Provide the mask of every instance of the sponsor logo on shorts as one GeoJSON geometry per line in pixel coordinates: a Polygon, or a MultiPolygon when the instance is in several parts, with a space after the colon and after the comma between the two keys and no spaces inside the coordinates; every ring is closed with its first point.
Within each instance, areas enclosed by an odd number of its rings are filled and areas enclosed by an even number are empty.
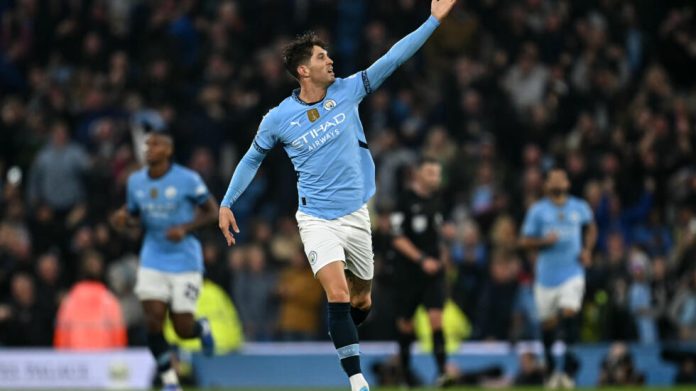
{"type": "Polygon", "coordinates": [[[317,255],[316,251],[310,251],[310,252],[308,255],[309,261],[311,265],[313,265],[315,264],[317,259],[317,255]]]}
{"type": "Polygon", "coordinates": [[[196,301],[199,295],[199,288],[195,285],[191,283],[187,283],[186,286],[184,293],[184,296],[190,300],[195,301],[196,301]]]}

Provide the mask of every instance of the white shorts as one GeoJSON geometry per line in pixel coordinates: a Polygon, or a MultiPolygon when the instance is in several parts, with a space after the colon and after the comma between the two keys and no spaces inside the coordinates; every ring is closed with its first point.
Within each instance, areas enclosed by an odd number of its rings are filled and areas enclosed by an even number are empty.
{"type": "Polygon", "coordinates": [[[202,274],[198,272],[169,273],[147,268],[139,267],[135,289],[135,294],[141,301],[150,300],[155,300],[164,302],[169,304],[172,312],[177,313],[195,313],[196,306],[202,283],[202,274]]]}
{"type": "Polygon", "coordinates": [[[343,261],[346,269],[350,271],[357,277],[363,280],[372,280],[374,273],[371,227],[367,206],[363,205],[360,209],[348,215],[332,220],[321,219],[298,211],[296,215],[300,234],[308,260],[315,275],[322,268],[328,264],[337,261],[343,261]]]}
{"type": "Polygon", "coordinates": [[[585,280],[583,276],[579,276],[572,278],[560,285],[555,287],[545,287],[537,283],[534,287],[534,294],[539,318],[543,321],[551,318],[557,315],[560,310],[569,309],[577,312],[581,308],[585,287],[585,280]]]}

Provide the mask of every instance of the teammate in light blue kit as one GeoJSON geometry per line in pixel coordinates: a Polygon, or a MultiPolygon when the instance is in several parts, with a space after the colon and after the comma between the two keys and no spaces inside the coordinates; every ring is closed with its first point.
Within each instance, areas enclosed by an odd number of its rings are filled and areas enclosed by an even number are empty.
{"type": "Polygon", "coordinates": [[[171,162],[173,142],[169,135],[158,133],[151,133],[146,140],[146,160],[148,166],[134,173],[129,177],[127,187],[127,204],[112,215],[112,223],[119,231],[138,222],[145,228],[145,237],[141,253],[135,292],[141,302],[146,315],[148,335],[148,345],[157,362],[157,367],[166,391],[181,391],[176,373],[171,366],[170,348],[163,335],[162,330],[168,309],[176,333],[182,338],[200,338],[205,354],[213,354],[214,342],[208,321],[204,318],[196,321],[194,315],[197,299],[202,282],[203,264],[201,244],[191,233],[197,229],[215,222],[217,210],[216,202],[197,173],[171,162]],[[197,209],[203,212],[196,215],[197,209]]]}
{"type": "Polygon", "coordinates": [[[570,185],[566,172],[561,169],[554,169],[548,172],[545,185],[548,196],[532,205],[527,213],[522,229],[521,247],[532,250],[538,250],[536,265],[535,301],[543,329],[543,342],[549,377],[547,385],[551,388],[572,388],[575,384],[569,374],[576,363],[570,349],[578,335],[576,316],[581,307],[585,287],[584,266],[590,266],[592,252],[596,243],[597,231],[590,206],[583,200],[567,195],[570,185]],[[560,330],[567,349],[564,355],[555,361],[552,352],[552,346],[557,337],[558,315],[560,315],[560,330]]]}
{"type": "Polygon", "coordinates": [[[313,34],[301,36],[287,46],[284,53],[286,69],[299,81],[300,87],[264,117],[251,147],[237,166],[220,209],[219,226],[230,246],[235,242],[232,231],[239,232],[230,208],[250,183],[267,152],[277,144],[281,144],[290,158],[298,175],[299,209],[296,216],[305,251],[316,277],[324,288],[329,304],[329,330],[343,368],[348,376],[353,391],[368,391],[369,387],[360,370],[357,326],[365,319],[371,306],[371,281],[373,277],[373,259],[369,216],[365,204],[375,192],[375,168],[358,114],[358,105],[366,95],[380,86],[387,77],[421,47],[454,5],[455,0],[432,0],[430,18],[416,30],[395,44],[389,51],[366,70],[344,79],[334,77],[333,63],[326,50],[326,45],[313,34]]]}

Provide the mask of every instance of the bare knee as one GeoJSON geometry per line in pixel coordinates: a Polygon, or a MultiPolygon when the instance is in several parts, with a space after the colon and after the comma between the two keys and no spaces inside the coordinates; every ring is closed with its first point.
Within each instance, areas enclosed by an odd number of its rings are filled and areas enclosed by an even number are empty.
{"type": "Polygon", "coordinates": [[[339,286],[331,286],[326,288],[326,294],[328,302],[333,303],[343,303],[350,302],[351,300],[348,288],[347,286],[343,286],[337,285],[339,286]]]}
{"type": "Polygon", "coordinates": [[[372,305],[371,295],[369,293],[367,294],[358,295],[351,297],[350,301],[352,307],[357,308],[361,310],[366,311],[370,309],[372,305]]]}
{"type": "Polygon", "coordinates": [[[442,311],[440,310],[430,310],[429,312],[428,310],[428,315],[431,327],[433,331],[441,330],[442,328],[442,311]]]}

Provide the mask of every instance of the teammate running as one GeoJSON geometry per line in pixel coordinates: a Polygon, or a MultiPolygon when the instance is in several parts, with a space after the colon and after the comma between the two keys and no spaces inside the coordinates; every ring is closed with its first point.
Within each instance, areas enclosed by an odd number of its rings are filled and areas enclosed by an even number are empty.
{"type": "Polygon", "coordinates": [[[548,172],[545,185],[547,196],[533,204],[526,215],[522,230],[521,247],[531,250],[538,250],[536,265],[535,299],[539,316],[542,323],[543,344],[549,378],[546,385],[550,388],[574,388],[574,382],[569,373],[575,359],[572,353],[572,346],[578,338],[578,323],[577,314],[581,307],[585,286],[584,266],[590,266],[592,252],[596,243],[597,231],[590,206],[583,200],[568,195],[570,184],[566,172],[561,169],[553,169],[548,172]],[[559,331],[566,346],[565,354],[554,358],[552,347],[559,331]]]}
{"type": "Polygon", "coordinates": [[[217,204],[198,174],[184,167],[172,163],[173,141],[169,135],[162,133],[151,133],[146,140],[146,167],[132,174],[127,182],[127,203],[113,214],[111,220],[113,226],[120,230],[140,224],[145,228],[145,237],[141,251],[135,293],[141,301],[146,316],[148,346],[154,357],[165,391],[181,391],[176,371],[171,366],[171,350],[163,334],[163,326],[168,312],[176,333],[180,338],[200,338],[204,353],[213,354],[214,342],[209,323],[205,318],[196,320],[194,316],[198,295],[202,284],[203,262],[201,244],[192,234],[196,229],[212,224],[216,219],[217,204]]]}

